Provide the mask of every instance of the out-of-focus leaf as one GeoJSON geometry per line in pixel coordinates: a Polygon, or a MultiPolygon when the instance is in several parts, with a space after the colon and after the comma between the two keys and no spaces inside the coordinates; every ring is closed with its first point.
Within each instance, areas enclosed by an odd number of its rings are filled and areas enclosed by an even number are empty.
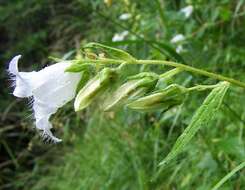
{"type": "Polygon", "coordinates": [[[152,40],[144,40],[146,41],[138,40],[123,40],[125,41],[113,42],[108,43],[110,42],[105,43],[108,45],[115,46],[129,45],[136,44],[145,44],[149,45],[153,48],[166,56],[171,59],[173,59],[178,62],[182,63],[186,63],[183,57],[178,53],[176,51],[169,43],[159,42],[152,40]]]}
{"type": "Polygon", "coordinates": [[[183,57],[175,51],[175,49],[173,48],[167,43],[152,41],[151,42],[164,50],[168,57],[173,58],[178,62],[182,63],[186,63],[183,57]]]}

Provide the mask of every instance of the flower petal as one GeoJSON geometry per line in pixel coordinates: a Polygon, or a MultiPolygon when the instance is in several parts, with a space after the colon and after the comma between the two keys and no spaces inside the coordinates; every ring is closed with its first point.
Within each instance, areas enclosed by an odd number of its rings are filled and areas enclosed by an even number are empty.
{"type": "Polygon", "coordinates": [[[30,86],[28,82],[29,80],[29,78],[33,78],[35,72],[19,72],[18,67],[18,61],[21,57],[21,55],[17,55],[19,56],[16,56],[10,61],[8,71],[11,75],[11,77],[14,82],[13,86],[15,87],[13,94],[14,96],[22,98],[24,97],[28,97],[32,96],[32,94],[30,86]]]}
{"type": "Polygon", "coordinates": [[[42,130],[44,138],[48,138],[55,142],[60,142],[61,140],[53,136],[51,131],[52,125],[49,121],[50,116],[55,113],[58,109],[64,105],[69,101],[75,97],[76,89],[81,77],[80,73],[69,73],[65,72],[66,68],[70,66],[70,62],[66,61],[61,62],[47,67],[37,72],[36,71],[30,72],[19,72],[18,67],[18,61],[21,55],[16,56],[10,61],[8,71],[12,76],[15,82],[15,88],[13,94],[17,97],[28,97],[32,96],[34,101],[33,102],[33,106],[34,116],[36,121],[36,125],[37,129],[42,130]]]}
{"type": "Polygon", "coordinates": [[[42,118],[36,121],[36,124],[37,128],[42,129],[42,136],[44,139],[51,140],[56,143],[61,142],[62,140],[54,136],[50,130],[52,127],[51,123],[49,122],[49,118],[45,117],[42,118]]]}
{"type": "Polygon", "coordinates": [[[75,96],[76,88],[80,80],[81,76],[79,73],[66,73],[65,70],[68,67],[64,67],[63,68],[64,64],[56,63],[62,67],[55,67],[45,69],[46,73],[42,70],[37,73],[42,72],[41,78],[43,76],[49,77],[49,80],[46,81],[41,85],[37,88],[33,90],[33,94],[34,102],[33,106],[34,114],[36,121],[36,127],[40,130],[42,130],[45,138],[49,137],[52,141],[57,142],[61,141],[61,140],[53,136],[52,132],[49,130],[53,127],[49,121],[50,116],[56,112],[59,108],[65,105],[68,101],[72,100],[75,96]],[[47,74],[53,70],[52,76],[47,76],[47,74]]]}
{"type": "Polygon", "coordinates": [[[18,55],[16,56],[10,61],[8,69],[9,73],[14,74],[12,75],[17,75],[18,73],[18,61],[21,57],[21,55],[18,55]]]}

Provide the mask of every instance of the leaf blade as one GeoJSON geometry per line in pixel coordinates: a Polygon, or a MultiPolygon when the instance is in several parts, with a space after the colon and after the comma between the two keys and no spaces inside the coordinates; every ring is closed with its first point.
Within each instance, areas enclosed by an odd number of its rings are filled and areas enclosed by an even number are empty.
{"type": "Polygon", "coordinates": [[[192,138],[200,128],[206,124],[207,126],[213,118],[215,114],[214,114],[219,108],[221,104],[225,94],[229,86],[229,82],[221,82],[219,86],[212,90],[210,94],[208,96],[204,101],[202,105],[197,111],[193,117],[189,125],[188,126],[176,141],[175,144],[170,152],[164,160],[159,163],[159,165],[164,165],[175,157],[182,151],[185,146],[192,138]]]}
{"type": "Polygon", "coordinates": [[[159,164],[160,167],[157,172],[153,177],[151,181],[155,181],[158,177],[164,168],[164,167],[167,163],[178,155],[183,150],[185,146],[202,126],[205,121],[208,125],[209,124],[215,114],[214,114],[219,108],[221,104],[225,94],[230,84],[231,83],[225,82],[221,82],[217,87],[213,89],[209,95],[207,96],[202,105],[196,112],[193,117],[190,123],[183,133],[179,136],[170,152],[159,164]],[[205,116],[209,114],[212,117],[207,117],[205,116]],[[209,109],[206,108],[208,107],[209,109]]]}

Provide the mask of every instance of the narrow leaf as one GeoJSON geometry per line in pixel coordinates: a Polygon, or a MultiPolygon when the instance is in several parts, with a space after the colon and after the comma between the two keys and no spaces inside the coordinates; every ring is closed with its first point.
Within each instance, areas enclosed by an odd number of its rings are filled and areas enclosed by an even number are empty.
{"type": "Polygon", "coordinates": [[[220,106],[224,97],[225,94],[229,86],[229,82],[221,82],[219,86],[212,90],[201,106],[196,112],[191,121],[189,125],[177,140],[171,151],[163,161],[161,161],[159,165],[163,165],[168,163],[168,162],[174,158],[181,152],[182,152],[185,147],[190,141],[200,128],[209,125],[220,106]]]}
{"type": "Polygon", "coordinates": [[[242,162],[241,164],[236,167],[230,172],[221,179],[211,190],[216,190],[218,189],[229,179],[237,172],[245,167],[245,162],[242,162]]]}

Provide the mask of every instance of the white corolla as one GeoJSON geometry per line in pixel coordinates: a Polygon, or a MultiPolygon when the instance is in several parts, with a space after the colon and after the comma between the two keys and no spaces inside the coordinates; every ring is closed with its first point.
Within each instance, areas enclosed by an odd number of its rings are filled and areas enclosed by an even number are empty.
{"type": "Polygon", "coordinates": [[[65,72],[66,68],[72,63],[68,61],[63,61],[47,67],[37,72],[36,71],[28,72],[19,72],[18,67],[18,60],[20,59],[21,55],[16,56],[10,61],[8,70],[14,82],[14,88],[13,95],[20,98],[32,97],[34,115],[37,129],[41,130],[44,137],[49,139],[55,142],[60,142],[62,139],[57,138],[52,134],[50,130],[52,126],[49,120],[50,116],[56,112],[57,110],[75,97],[76,89],[81,77],[80,73],[73,73],[65,72]]]}

